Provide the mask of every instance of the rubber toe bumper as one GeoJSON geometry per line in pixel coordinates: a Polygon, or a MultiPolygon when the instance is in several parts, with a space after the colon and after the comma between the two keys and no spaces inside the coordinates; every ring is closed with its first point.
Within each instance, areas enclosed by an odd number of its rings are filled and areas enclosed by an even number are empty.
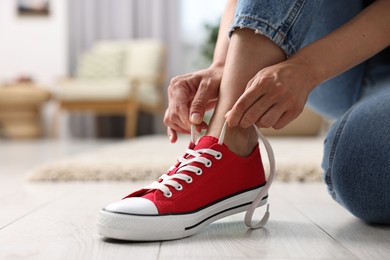
{"type": "Polygon", "coordinates": [[[132,198],[127,198],[110,204],[104,208],[105,211],[115,213],[131,214],[148,215],[154,215],[158,214],[158,210],[153,202],[147,199],[138,197],[130,197],[132,198]]]}

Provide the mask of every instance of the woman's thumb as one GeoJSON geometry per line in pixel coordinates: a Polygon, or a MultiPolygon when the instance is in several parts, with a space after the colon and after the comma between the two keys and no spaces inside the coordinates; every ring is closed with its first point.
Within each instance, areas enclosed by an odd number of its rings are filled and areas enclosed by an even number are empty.
{"type": "Polygon", "coordinates": [[[205,114],[207,100],[201,96],[197,95],[196,95],[192,103],[191,102],[190,115],[190,122],[193,124],[198,125],[202,123],[203,122],[204,112],[205,114]]]}

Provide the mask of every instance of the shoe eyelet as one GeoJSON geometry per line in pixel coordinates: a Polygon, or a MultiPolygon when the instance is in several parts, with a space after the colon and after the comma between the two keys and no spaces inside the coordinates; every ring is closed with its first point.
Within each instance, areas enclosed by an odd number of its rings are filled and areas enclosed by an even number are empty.
{"type": "Polygon", "coordinates": [[[179,191],[183,190],[183,186],[182,185],[178,185],[180,186],[174,188],[178,191],[179,191]]]}
{"type": "Polygon", "coordinates": [[[216,159],[220,160],[222,157],[222,153],[218,153],[215,157],[216,159]]]}
{"type": "Polygon", "coordinates": [[[192,183],[193,179],[192,178],[188,178],[186,181],[186,183],[192,183]]]}
{"type": "Polygon", "coordinates": [[[206,163],[206,167],[210,168],[212,166],[212,162],[210,161],[209,161],[206,163]]]}
{"type": "Polygon", "coordinates": [[[164,193],[164,196],[168,198],[172,197],[172,192],[168,192],[170,193],[164,193]]]}
{"type": "Polygon", "coordinates": [[[198,176],[201,175],[202,175],[202,170],[200,168],[196,173],[198,176]]]}

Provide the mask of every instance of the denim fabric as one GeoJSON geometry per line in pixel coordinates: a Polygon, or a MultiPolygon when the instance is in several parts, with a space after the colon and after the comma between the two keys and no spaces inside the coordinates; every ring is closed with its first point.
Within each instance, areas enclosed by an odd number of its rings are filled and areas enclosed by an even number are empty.
{"type": "MultiPolygon", "coordinates": [[[[309,97],[308,104],[315,110],[322,114],[335,120],[325,139],[324,146],[324,154],[322,166],[324,170],[324,179],[333,198],[358,218],[370,223],[390,224],[390,65],[375,57],[334,78],[329,80],[315,88],[309,97]]],[[[362,0],[349,0],[337,1],[327,0],[319,1],[299,0],[291,1],[239,0],[230,34],[237,28],[250,28],[266,36],[283,49],[287,56],[291,56],[301,47],[331,32],[349,20],[363,9],[362,0]]]]}
{"type": "Polygon", "coordinates": [[[250,28],[272,40],[276,44],[282,48],[288,57],[294,54],[300,47],[310,26],[312,20],[313,20],[321,2],[321,0],[297,0],[293,1],[275,0],[239,0],[237,4],[234,20],[229,35],[231,36],[235,28],[250,28]]]}
{"type": "MultiPolygon", "coordinates": [[[[366,63],[363,63],[342,74],[323,83],[315,88],[311,93],[308,100],[308,106],[317,112],[330,118],[335,119],[340,117],[357,101],[361,94],[361,88],[365,72],[366,63]]],[[[303,42],[303,46],[328,34],[336,29],[348,21],[360,12],[363,8],[363,3],[358,0],[346,0],[340,1],[324,0],[321,5],[316,17],[313,21],[303,42]]]]}
{"type": "Polygon", "coordinates": [[[326,138],[324,148],[324,157],[322,165],[325,172],[324,178],[332,197],[357,217],[367,222],[372,223],[390,224],[390,100],[390,79],[367,88],[362,98],[349,109],[331,128],[326,138]]]}
{"type": "MultiPolygon", "coordinates": [[[[311,107],[322,114],[336,120],[328,133],[324,143],[324,155],[322,165],[324,172],[324,179],[333,198],[357,217],[370,223],[390,224],[390,63],[380,58],[380,53],[379,55],[320,85],[312,91],[308,102],[311,107]]],[[[324,0],[317,17],[309,29],[304,45],[327,34],[349,20],[363,9],[361,1],[352,0],[336,1],[324,0]]]]}

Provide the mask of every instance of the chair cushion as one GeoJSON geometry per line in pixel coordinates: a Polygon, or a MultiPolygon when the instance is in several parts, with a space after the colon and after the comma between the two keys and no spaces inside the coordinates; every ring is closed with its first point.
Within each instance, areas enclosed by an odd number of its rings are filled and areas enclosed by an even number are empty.
{"type": "Polygon", "coordinates": [[[131,78],[135,78],[138,77],[142,78],[155,77],[160,75],[163,70],[162,68],[163,64],[163,44],[159,41],[147,39],[140,39],[129,42],[125,50],[126,53],[125,58],[125,74],[131,78]]]}
{"type": "Polygon", "coordinates": [[[123,76],[124,58],[123,51],[117,48],[118,49],[114,49],[103,51],[97,51],[91,50],[84,53],[81,57],[79,61],[78,68],[76,73],[78,78],[89,79],[114,78],[123,76]]]}
{"type": "Polygon", "coordinates": [[[141,82],[137,92],[138,102],[153,106],[161,103],[160,86],[155,86],[148,78],[154,79],[161,75],[162,68],[163,44],[159,41],[148,39],[138,39],[129,41],[102,41],[98,42],[87,52],[80,59],[76,78],[60,83],[59,89],[57,95],[60,100],[75,101],[81,101],[126,100],[132,92],[132,87],[130,83],[132,78],[139,78],[147,80],[141,82]]]}
{"type": "MultiPolygon", "coordinates": [[[[73,80],[68,80],[60,83],[57,94],[58,99],[66,101],[103,101],[126,100],[131,95],[133,88],[127,79],[114,79],[98,80],[78,79],[73,80]]],[[[158,104],[161,98],[155,87],[150,83],[141,83],[138,89],[138,101],[145,104],[152,105],[158,104]]]]}
{"type": "Polygon", "coordinates": [[[103,52],[124,51],[124,74],[130,78],[139,77],[143,78],[159,76],[163,70],[163,60],[164,50],[163,43],[157,40],[144,38],[146,39],[135,39],[128,41],[100,41],[94,45],[93,50],[97,52],[103,52]]]}
{"type": "Polygon", "coordinates": [[[57,94],[57,98],[61,100],[74,101],[82,101],[113,100],[126,100],[129,96],[131,92],[131,87],[128,80],[124,78],[120,78],[118,79],[77,79],[60,82],[57,94]]]}

